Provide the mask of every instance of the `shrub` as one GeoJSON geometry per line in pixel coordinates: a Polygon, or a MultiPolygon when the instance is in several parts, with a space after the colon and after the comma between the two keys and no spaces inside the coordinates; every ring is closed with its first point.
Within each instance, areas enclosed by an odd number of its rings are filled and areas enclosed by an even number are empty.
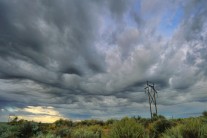
{"type": "Polygon", "coordinates": [[[201,114],[203,114],[203,116],[207,117],[207,111],[205,111],[201,114]]]}
{"type": "Polygon", "coordinates": [[[106,125],[110,125],[117,121],[118,120],[112,119],[108,119],[105,123],[106,125]]]}
{"type": "Polygon", "coordinates": [[[45,134],[41,133],[36,137],[34,138],[61,138],[58,136],[53,135],[55,134],[49,133],[45,134]]]}
{"type": "Polygon", "coordinates": [[[151,138],[158,138],[160,134],[164,132],[165,130],[170,129],[173,125],[174,127],[174,123],[171,121],[164,119],[160,119],[152,123],[152,125],[149,131],[151,132],[149,134],[151,138]]]}
{"type": "Polygon", "coordinates": [[[200,131],[200,137],[203,138],[207,138],[207,124],[205,124],[201,126],[200,131]]]}
{"type": "Polygon", "coordinates": [[[142,118],[136,122],[138,122],[138,123],[142,124],[145,128],[148,127],[151,122],[152,122],[151,119],[142,118]]]}
{"type": "Polygon", "coordinates": [[[9,122],[7,123],[10,125],[14,125],[18,124],[18,118],[19,117],[15,116],[11,118],[13,119],[9,122]]]}
{"type": "Polygon", "coordinates": [[[19,125],[20,129],[19,130],[19,135],[17,135],[18,137],[23,138],[28,138],[33,136],[34,135],[35,135],[40,131],[38,123],[32,122],[24,122],[23,124],[19,125]]]}
{"type": "Polygon", "coordinates": [[[175,127],[170,128],[172,129],[167,129],[163,135],[162,133],[162,138],[183,138],[183,137],[181,133],[181,127],[183,126],[179,125],[175,127]]]}
{"type": "Polygon", "coordinates": [[[124,118],[122,120],[118,121],[117,122],[113,124],[112,129],[110,133],[110,137],[115,138],[144,138],[145,136],[145,132],[144,127],[140,124],[136,123],[136,121],[134,119],[124,118]]]}
{"type": "Polygon", "coordinates": [[[62,137],[60,138],[65,137],[71,137],[72,130],[70,128],[66,127],[60,127],[56,129],[55,134],[56,135],[62,137]]]}
{"type": "Polygon", "coordinates": [[[77,125],[87,126],[98,125],[103,126],[104,124],[104,122],[100,120],[95,120],[91,119],[93,120],[84,120],[80,122],[77,123],[77,125]]]}
{"type": "Polygon", "coordinates": [[[82,128],[75,129],[73,133],[73,137],[76,138],[100,138],[101,136],[101,131],[99,130],[95,130],[95,131],[87,127],[86,129],[86,127],[82,127],[82,128]]]}
{"type": "Polygon", "coordinates": [[[202,122],[198,119],[189,119],[185,121],[181,131],[183,136],[183,137],[188,138],[198,138],[200,137],[200,133],[202,122]]]}
{"type": "Polygon", "coordinates": [[[154,112],[152,119],[152,121],[157,121],[155,120],[164,119],[162,120],[167,119],[162,115],[156,115],[154,112]]]}
{"type": "Polygon", "coordinates": [[[73,122],[70,120],[58,119],[60,120],[55,121],[54,123],[56,127],[66,126],[71,127],[73,126],[73,122]]]}
{"type": "Polygon", "coordinates": [[[0,137],[3,138],[14,138],[21,133],[20,132],[19,130],[20,130],[19,126],[13,125],[2,124],[0,127],[0,137]]]}
{"type": "Polygon", "coordinates": [[[170,129],[166,130],[164,134],[163,133],[163,138],[169,138],[167,137],[172,138],[207,138],[207,124],[202,124],[201,120],[197,119],[188,119],[184,121],[184,124],[180,125],[177,126],[170,129]]]}

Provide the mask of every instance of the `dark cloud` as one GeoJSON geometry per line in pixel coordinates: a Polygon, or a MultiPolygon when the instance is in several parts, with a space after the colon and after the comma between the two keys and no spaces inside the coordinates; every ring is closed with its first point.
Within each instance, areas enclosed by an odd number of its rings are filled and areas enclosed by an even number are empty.
{"type": "Polygon", "coordinates": [[[25,58],[28,58],[27,62],[32,61],[46,69],[51,64],[58,62],[55,69],[58,71],[63,71],[63,73],[70,68],[77,68],[74,70],[80,70],[77,74],[84,73],[100,71],[103,66],[100,64],[104,63],[99,57],[93,47],[94,43],[96,26],[99,23],[95,20],[96,16],[93,10],[88,7],[93,7],[93,3],[89,3],[83,2],[80,3],[71,1],[66,3],[63,1],[57,2],[53,1],[47,2],[36,1],[32,2],[23,1],[20,3],[13,2],[1,1],[1,5],[8,8],[2,8],[6,11],[1,12],[9,15],[4,15],[7,19],[2,18],[1,33],[1,38],[5,41],[2,45],[5,47],[1,49],[2,55],[8,56],[8,54],[25,56],[25,58]],[[23,7],[30,7],[29,12],[23,7]],[[83,63],[86,69],[80,69],[84,68],[83,63]],[[77,11],[75,10],[80,9],[77,11]]]}

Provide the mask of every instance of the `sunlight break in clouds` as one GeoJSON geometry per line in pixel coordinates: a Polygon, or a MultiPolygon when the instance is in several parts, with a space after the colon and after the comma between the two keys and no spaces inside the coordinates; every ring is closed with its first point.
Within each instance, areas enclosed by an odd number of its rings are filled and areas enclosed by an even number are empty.
{"type": "Polygon", "coordinates": [[[54,122],[59,119],[61,118],[63,119],[64,117],[57,111],[52,107],[46,107],[36,106],[38,107],[32,106],[27,106],[27,107],[22,109],[23,112],[26,112],[30,114],[28,115],[21,115],[17,117],[28,120],[31,120],[39,122],[43,122],[50,123],[54,122]]]}
{"type": "Polygon", "coordinates": [[[20,119],[22,119],[32,121],[46,123],[53,123],[58,120],[60,119],[64,119],[64,118],[60,116],[56,116],[42,115],[29,115],[21,116],[21,115],[17,117],[20,119]]]}
{"type": "Polygon", "coordinates": [[[53,107],[46,107],[36,106],[38,107],[31,106],[27,106],[27,107],[22,109],[22,111],[23,111],[35,114],[40,114],[51,115],[60,116],[59,112],[55,111],[53,107]]]}

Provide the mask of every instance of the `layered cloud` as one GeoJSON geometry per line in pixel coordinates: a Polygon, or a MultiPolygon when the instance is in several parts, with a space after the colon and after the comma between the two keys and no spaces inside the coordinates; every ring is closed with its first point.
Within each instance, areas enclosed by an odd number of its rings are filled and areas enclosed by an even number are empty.
{"type": "Polygon", "coordinates": [[[14,113],[27,118],[25,113],[30,112],[31,119],[38,115],[51,116],[76,119],[96,118],[105,119],[105,118],[137,115],[148,116],[148,105],[147,98],[144,92],[144,86],[147,80],[155,83],[158,90],[158,111],[164,115],[173,116],[184,114],[199,113],[206,109],[202,105],[206,103],[207,65],[207,48],[206,44],[207,40],[207,2],[204,0],[174,1],[152,0],[131,0],[126,2],[122,0],[93,1],[75,0],[45,1],[37,0],[33,1],[21,0],[20,2],[15,0],[11,1],[1,0],[0,6],[0,106],[3,117],[0,119],[5,120],[7,114],[14,113]],[[44,114],[45,107],[49,114],[44,114]],[[198,107],[193,109],[189,106],[198,107]],[[50,115],[50,113],[55,113],[55,115],[50,115]]]}

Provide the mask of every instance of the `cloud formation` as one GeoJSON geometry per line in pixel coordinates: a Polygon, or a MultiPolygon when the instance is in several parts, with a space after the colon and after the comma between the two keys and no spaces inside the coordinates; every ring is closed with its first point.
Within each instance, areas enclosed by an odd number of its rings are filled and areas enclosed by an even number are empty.
{"type": "Polygon", "coordinates": [[[97,118],[103,119],[111,117],[119,117],[127,115],[137,115],[148,116],[148,101],[143,89],[147,80],[154,82],[159,92],[158,105],[158,111],[163,114],[168,115],[172,114],[176,116],[177,112],[190,110],[186,113],[201,112],[206,109],[202,106],[194,109],[189,109],[190,106],[195,107],[206,103],[207,65],[207,48],[206,44],[207,40],[207,2],[204,0],[190,0],[185,2],[180,0],[170,1],[156,0],[152,2],[151,0],[131,0],[129,1],[119,0],[93,1],[75,0],[45,1],[37,0],[33,1],[21,0],[20,2],[14,1],[0,0],[0,105],[2,117],[0,119],[5,120],[7,114],[14,113],[24,116],[27,111],[37,116],[42,114],[43,107],[52,107],[52,112],[59,113],[61,117],[74,119],[97,118]],[[173,111],[168,111],[169,105],[173,111]],[[178,103],[179,107],[175,108],[178,103]]]}

